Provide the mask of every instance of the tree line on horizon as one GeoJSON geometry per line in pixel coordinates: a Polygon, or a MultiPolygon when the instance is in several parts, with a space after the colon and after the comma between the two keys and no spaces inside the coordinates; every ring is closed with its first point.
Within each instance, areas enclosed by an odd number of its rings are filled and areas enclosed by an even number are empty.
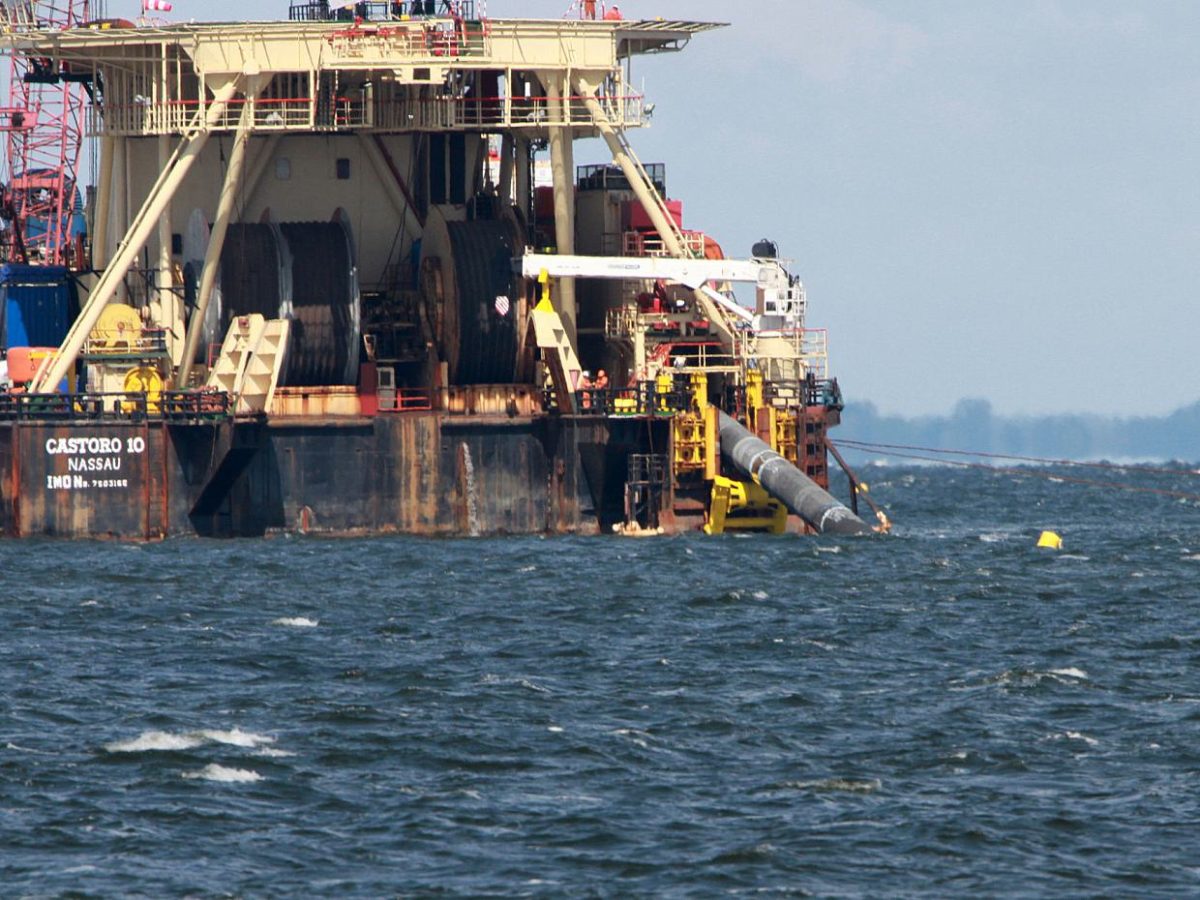
{"type": "MultiPolygon", "coordinates": [[[[909,417],[881,414],[870,401],[847,401],[842,424],[830,437],[836,446],[839,438],[876,444],[900,444],[931,448],[1081,460],[1200,460],[1200,401],[1161,416],[1109,416],[1079,413],[1020,416],[996,415],[987,399],[960,399],[950,414],[909,417]]],[[[843,450],[860,461],[872,457],[847,447],[843,450]]]]}

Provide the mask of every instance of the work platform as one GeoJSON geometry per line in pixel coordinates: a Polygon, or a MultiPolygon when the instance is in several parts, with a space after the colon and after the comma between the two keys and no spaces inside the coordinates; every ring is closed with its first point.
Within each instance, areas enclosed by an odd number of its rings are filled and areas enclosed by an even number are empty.
{"type": "Polygon", "coordinates": [[[644,97],[625,83],[621,62],[631,56],[681,50],[692,36],[720,25],[681,21],[467,20],[424,18],[396,21],[211,23],[132,28],[97,25],[61,32],[13,32],[3,37],[13,50],[45,58],[48,70],[90,83],[94,99],[88,122],[90,134],[116,136],[181,135],[200,117],[213,132],[237,130],[244,105],[250,105],[254,131],[286,133],[353,131],[381,132],[498,130],[535,132],[556,126],[592,130],[592,116],[581,95],[562,105],[556,92],[537,89],[536,85],[554,81],[547,74],[583,76],[600,87],[596,95],[613,127],[627,129],[646,124],[644,97]],[[220,114],[207,119],[207,109],[219,87],[243,75],[256,77],[258,91],[231,100],[220,114]]]}

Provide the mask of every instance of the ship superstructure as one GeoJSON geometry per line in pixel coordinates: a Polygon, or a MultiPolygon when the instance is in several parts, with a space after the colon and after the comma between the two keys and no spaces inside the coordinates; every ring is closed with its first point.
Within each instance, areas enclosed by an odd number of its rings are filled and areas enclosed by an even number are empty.
{"type": "MultiPolygon", "coordinates": [[[[9,533],[154,537],[177,533],[258,534],[273,529],[428,533],[784,529],[808,508],[738,463],[721,440],[727,418],[804,478],[803,492],[828,486],[825,431],[839,421],[840,395],[828,372],[823,332],[807,328],[804,289],[768,240],[744,260],[728,260],[710,235],[684,227],[682,204],[667,193],[665,167],[640,163],[626,135],[647,122],[645,99],[631,87],[630,65],[641,55],[680,50],[711,22],[489,19],[471,2],[326,4],[292,3],[288,21],[146,26],[106,19],[52,31],[27,20],[6,34],[10,53],[38,61],[39,72],[85,86],[99,170],[81,256],[69,277],[79,309],[57,310],[55,341],[37,348],[5,342],[13,385],[0,401],[0,465],[7,474],[0,518],[9,533]],[[603,137],[612,163],[575,167],[574,141],[603,137]],[[548,155],[551,184],[536,183],[537,160],[548,155]],[[754,307],[737,302],[734,283],[754,291],[754,307]]],[[[36,295],[15,282],[6,287],[10,310],[36,295]]],[[[807,526],[860,522],[846,511],[807,526]]]]}

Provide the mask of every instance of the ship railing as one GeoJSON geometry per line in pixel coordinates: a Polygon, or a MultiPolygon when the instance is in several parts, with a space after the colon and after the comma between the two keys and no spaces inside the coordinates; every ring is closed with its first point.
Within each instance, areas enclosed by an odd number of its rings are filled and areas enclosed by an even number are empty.
{"type": "MultiPolygon", "coordinates": [[[[297,97],[293,98],[263,98],[251,101],[241,100],[231,101],[210,128],[215,131],[235,131],[238,127],[242,108],[248,101],[254,104],[254,129],[262,131],[340,130],[370,127],[372,107],[363,98],[341,97],[313,102],[313,98],[297,97]]],[[[103,108],[91,106],[88,115],[88,130],[91,135],[106,134],[127,135],[183,133],[193,122],[199,103],[194,100],[174,100],[156,103],[146,99],[126,104],[106,103],[103,108]]]]}
{"type": "MultiPolygon", "coordinates": [[[[291,3],[289,10],[289,21],[340,21],[353,22],[356,17],[366,21],[395,21],[424,16],[445,15],[466,19],[475,19],[477,14],[475,0],[425,0],[370,0],[344,5],[339,3],[331,9],[329,0],[305,0],[291,3]]],[[[478,15],[483,15],[485,11],[481,8],[478,15]]]]}
{"type": "Polygon", "coordinates": [[[398,388],[391,391],[380,390],[378,412],[385,413],[422,412],[433,410],[432,391],[422,388],[398,388]]]}
{"type": "MultiPolygon", "coordinates": [[[[819,378],[810,375],[796,384],[796,389],[805,406],[817,406],[840,410],[844,407],[842,395],[837,379],[819,378]]],[[[766,385],[766,396],[768,400],[775,398],[775,394],[770,385],[766,385]]]]}
{"type": "MultiPolygon", "coordinates": [[[[578,166],[576,175],[577,185],[580,191],[600,190],[605,191],[632,191],[631,185],[624,171],[611,162],[602,164],[588,164],[578,166]]],[[[644,163],[643,168],[660,197],[666,199],[666,166],[662,163],[644,163]]],[[[615,100],[620,98],[614,96],[607,99],[615,100]]]]}
{"type": "Polygon", "coordinates": [[[12,393],[0,395],[0,419],[24,421],[68,421],[125,420],[139,421],[148,418],[152,411],[158,412],[158,404],[153,404],[147,394],[140,392],[87,393],[12,393]]]}
{"type": "MultiPolygon", "coordinates": [[[[260,131],[295,131],[373,129],[386,130],[435,130],[444,129],[586,127],[593,123],[583,98],[570,98],[565,113],[555,97],[452,97],[414,98],[406,94],[376,95],[372,100],[365,96],[263,98],[231,101],[210,127],[215,131],[236,131],[244,104],[252,102],[254,129],[260,131]]],[[[172,100],[161,102],[140,98],[131,103],[112,103],[88,107],[88,133],[117,135],[184,134],[193,121],[200,102],[193,100],[172,100]]],[[[643,94],[602,96],[608,117],[616,127],[639,127],[645,123],[643,94]]],[[[703,254],[703,235],[687,232],[684,240],[696,254],[703,254]]],[[[664,255],[660,245],[649,243],[642,250],[626,251],[627,255],[664,255]]]]}
{"type": "Polygon", "coordinates": [[[486,56],[491,48],[491,27],[487,21],[469,20],[426,19],[421,21],[407,21],[390,25],[358,25],[333,33],[328,39],[334,61],[379,64],[401,60],[409,62],[436,64],[448,60],[486,56]]]}
{"type": "MultiPolygon", "coordinates": [[[[654,381],[642,381],[626,387],[596,389],[585,388],[572,392],[576,415],[618,417],[667,417],[691,410],[692,396],[690,391],[674,384],[665,386],[654,381]]],[[[556,392],[552,388],[545,392],[545,408],[549,411],[560,411],[556,392]]]]}
{"type": "Polygon", "coordinates": [[[800,337],[800,354],[807,371],[811,373],[819,380],[827,379],[829,373],[828,350],[828,329],[811,329],[807,328],[802,330],[800,337]]]}
{"type": "Polygon", "coordinates": [[[94,329],[85,341],[83,349],[83,356],[154,357],[167,353],[167,339],[165,329],[142,329],[133,333],[125,329],[94,329]]]}
{"type": "Polygon", "coordinates": [[[669,341],[669,361],[674,372],[681,374],[693,372],[712,372],[739,373],[742,367],[737,354],[732,353],[723,346],[710,340],[682,341],[669,341]]]}
{"type": "Polygon", "coordinates": [[[188,421],[192,422],[221,420],[229,418],[231,413],[231,401],[228,393],[220,390],[208,389],[185,391],[166,391],[161,396],[161,416],[168,421],[188,421]]]}
{"type": "MultiPolygon", "coordinates": [[[[571,98],[564,111],[556,98],[529,96],[413,98],[405,94],[378,98],[374,105],[373,126],[382,130],[426,129],[531,128],[574,126],[586,127],[592,124],[591,116],[582,98],[571,98]]],[[[637,94],[602,97],[607,114],[614,125],[622,127],[637,127],[644,124],[644,96],[637,94]]]]}
{"type": "Polygon", "coordinates": [[[639,318],[636,308],[628,305],[608,309],[606,313],[605,334],[610,339],[627,339],[633,336],[638,330],[639,318]]]}
{"type": "MultiPolygon", "coordinates": [[[[662,238],[656,231],[626,231],[623,236],[623,255],[635,257],[666,257],[671,255],[662,238]]],[[[682,243],[691,255],[698,258],[703,258],[705,250],[705,237],[703,232],[684,230],[682,234],[682,243]]]]}
{"type": "Polygon", "coordinates": [[[133,392],[21,393],[0,393],[0,421],[15,421],[95,422],[164,420],[171,421],[211,421],[229,418],[230,402],[227,393],[210,391],[170,391],[159,393],[133,392]]]}

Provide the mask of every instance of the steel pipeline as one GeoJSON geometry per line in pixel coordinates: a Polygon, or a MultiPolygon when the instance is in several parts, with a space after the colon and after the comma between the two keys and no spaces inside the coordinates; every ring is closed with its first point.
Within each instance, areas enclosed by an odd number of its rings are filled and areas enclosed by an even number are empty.
{"type": "Polygon", "coordinates": [[[719,434],[722,455],[737,468],[758,483],[772,496],[781,502],[792,512],[820,533],[846,535],[870,533],[872,529],[849,509],[821,488],[796,467],[724,412],[719,413],[719,434]]]}

